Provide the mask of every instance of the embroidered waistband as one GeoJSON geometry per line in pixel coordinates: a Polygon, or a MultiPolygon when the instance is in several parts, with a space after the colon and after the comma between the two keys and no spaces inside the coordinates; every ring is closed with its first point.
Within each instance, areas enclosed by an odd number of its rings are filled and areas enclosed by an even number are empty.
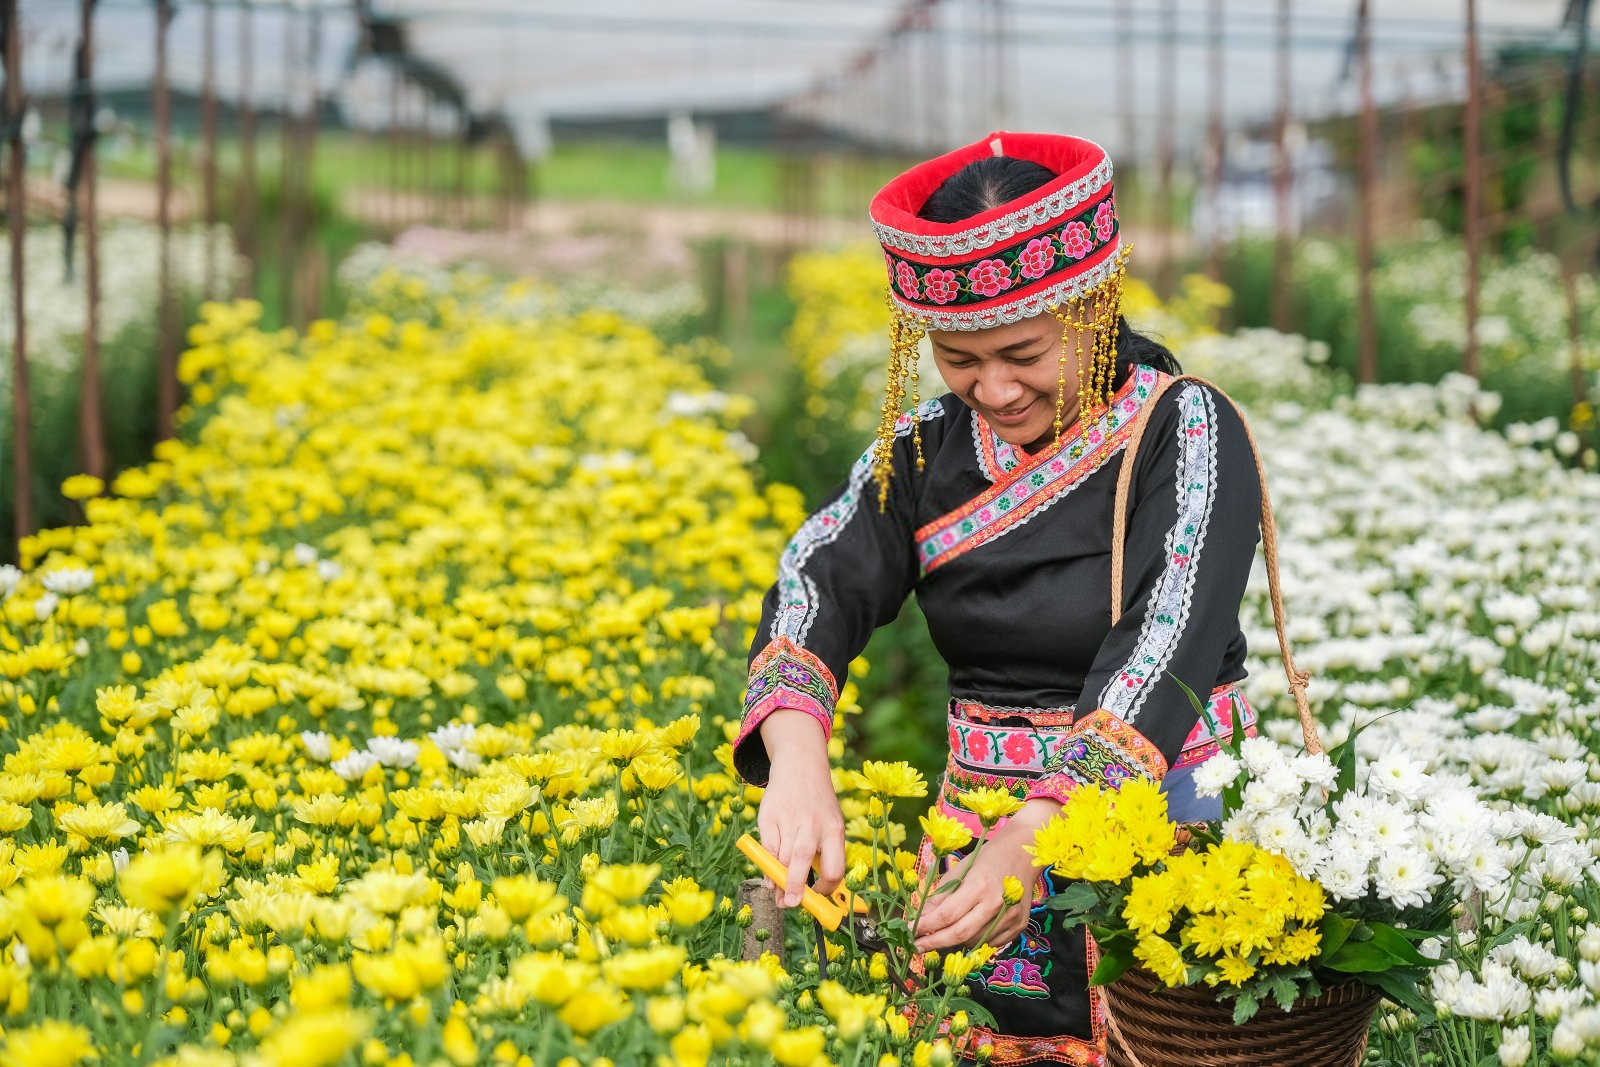
{"type": "MultiPolygon", "coordinates": [[[[993,705],[975,701],[952,699],[948,704],[947,721],[952,766],[961,770],[986,776],[1035,777],[1044,774],[1044,762],[1067,735],[1075,714],[1075,707],[1031,708],[993,705]]],[[[1249,733],[1258,719],[1235,682],[1216,686],[1172,767],[1191,765],[1217,752],[1221,740],[1231,735],[1237,718],[1249,733]]]]}

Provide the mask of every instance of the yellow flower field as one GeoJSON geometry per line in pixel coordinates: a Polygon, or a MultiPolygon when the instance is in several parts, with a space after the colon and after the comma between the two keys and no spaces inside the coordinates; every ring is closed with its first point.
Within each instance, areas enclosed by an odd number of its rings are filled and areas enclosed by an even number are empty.
{"type": "MultiPolygon", "coordinates": [[[[836,965],[821,977],[795,922],[789,973],[771,957],[737,963],[748,918],[732,895],[750,869],[732,843],[753,825],[757,792],[737,783],[728,761],[749,631],[786,535],[805,515],[797,492],[756,486],[735,424],[744,402],[711,393],[690,357],[610,312],[538,320],[507,311],[516,301],[432,301],[421,291],[378,312],[313,325],[305,337],[257,330],[253,305],[208,305],[181,363],[193,397],[180,437],[109,487],[76,477],[63,490],[85,502],[87,525],[45,531],[21,545],[21,568],[0,571],[0,708],[4,711],[0,800],[0,1067],[77,1064],[247,1065],[549,1063],[945,1063],[949,1047],[921,1041],[882,993],[884,964],[832,944],[836,965]]],[[[839,771],[855,882],[896,889],[910,862],[902,826],[887,821],[865,778],[839,771]]]]}

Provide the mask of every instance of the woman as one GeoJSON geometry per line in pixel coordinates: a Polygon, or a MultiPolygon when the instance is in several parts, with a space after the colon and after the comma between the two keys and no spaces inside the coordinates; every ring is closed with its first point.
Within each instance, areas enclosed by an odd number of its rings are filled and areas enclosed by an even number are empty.
{"type": "MultiPolygon", "coordinates": [[[[1131,330],[1119,312],[1123,261],[1109,162],[1101,147],[1077,137],[1000,133],[912,168],[879,191],[870,210],[888,261],[893,321],[890,371],[879,438],[787,545],[751,651],[750,683],[733,761],[745,780],[766,787],[759,814],[760,837],[790,872],[782,906],[795,904],[813,857],[820,851],[819,891],[831,891],[845,875],[842,821],[825,754],[834,704],[848,664],[914,590],[950,676],[946,723],[951,751],[936,803],[947,814],[980,828],[955,794],[978,785],[1001,786],[1025,801],[973,859],[945,857],[944,880],[970,865],[962,886],[930,903],[915,932],[919,949],[973,945],[996,914],[996,957],[969,981],[999,1025],[973,1030],[967,1049],[989,1044],[993,1063],[1101,1064],[1104,1050],[1099,992],[1087,985],[1095,960],[1081,928],[1060,932],[1042,899],[1061,884],[1022,849],[1071,790],[1087,783],[1113,787],[1135,774],[1162,783],[1175,819],[1217,817],[1217,808],[1196,798],[1188,778],[1239,720],[1250,730],[1255,718],[1238,689],[1247,648],[1237,615],[1259,534],[1260,488],[1245,429],[1228,402],[1197,382],[1178,383],[1155,402],[1131,473],[1121,619],[1110,623],[1112,506],[1127,435],[1163,377],[1181,373],[1168,350],[1131,330]],[[915,349],[924,332],[949,393],[920,403],[915,349]],[[1008,908],[1000,888],[1009,874],[1034,889],[1008,908]],[[1178,682],[1211,699],[1200,716],[1178,682]],[[898,413],[908,377],[913,411],[898,413]]],[[[922,870],[934,858],[925,837],[918,854],[922,870]]]]}

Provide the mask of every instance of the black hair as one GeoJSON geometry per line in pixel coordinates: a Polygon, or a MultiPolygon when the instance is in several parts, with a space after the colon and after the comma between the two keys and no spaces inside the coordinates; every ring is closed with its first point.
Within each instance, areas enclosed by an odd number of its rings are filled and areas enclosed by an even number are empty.
{"type": "MultiPolygon", "coordinates": [[[[1043,165],[1028,160],[1004,156],[987,156],[975,160],[950,176],[930,195],[918,212],[918,218],[937,223],[954,223],[970,218],[1038,189],[1056,178],[1056,173],[1043,165]]],[[[1119,314],[1116,327],[1113,388],[1120,388],[1133,364],[1143,363],[1171,376],[1183,373],[1174,354],[1160,342],[1131,328],[1124,317],[1119,314]]]]}

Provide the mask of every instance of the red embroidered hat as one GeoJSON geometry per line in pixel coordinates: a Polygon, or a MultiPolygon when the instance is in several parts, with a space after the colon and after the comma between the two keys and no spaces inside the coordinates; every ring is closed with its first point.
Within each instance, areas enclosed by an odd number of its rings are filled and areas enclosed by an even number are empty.
{"type": "Polygon", "coordinates": [[[886,253],[892,303],[924,327],[948,330],[977,330],[1018,321],[1090,293],[1117,272],[1123,258],[1112,184],[1112,166],[1105,149],[1090,140],[1064,135],[997,131],[981,140],[914,166],[885,185],[870,202],[869,215],[886,253]],[[918,210],[945,180],[971,162],[986,155],[1002,155],[1037,162],[1058,175],[1043,187],[970,218],[949,224],[918,219],[918,210]]]}

